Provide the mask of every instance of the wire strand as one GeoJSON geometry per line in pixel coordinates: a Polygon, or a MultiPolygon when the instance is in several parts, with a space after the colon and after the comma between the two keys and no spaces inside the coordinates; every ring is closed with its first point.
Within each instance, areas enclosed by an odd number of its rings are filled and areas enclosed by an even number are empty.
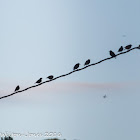
{"type": "MultiPolygon", "coordinates": [[[[92,66],[99,64],[103,62],[114,58],[115,57],[110,57],[106,58],[95,63],[90,64],[82,68],[78,69],[75,70],[65,74],[61,75],[50,80],[45,81],[36,85],[31,86],[26,88],[22,90],[17,91],[7,95],[3,96],[0,97],[0,99],[6,98],[14,95],[19,93],[23,92],[32,88],[34,88],[46,83],[51,82],[55,80],[69,75],[75,72],[77,72],[85,69],[92,66]]],[[[135,47],[128,50],[124,52],[122,52],[118,54],[116,54],[116,57],[123,54],[127,53],[135,49],[140,49],[140,45],[139,47],[135,47]]]]}

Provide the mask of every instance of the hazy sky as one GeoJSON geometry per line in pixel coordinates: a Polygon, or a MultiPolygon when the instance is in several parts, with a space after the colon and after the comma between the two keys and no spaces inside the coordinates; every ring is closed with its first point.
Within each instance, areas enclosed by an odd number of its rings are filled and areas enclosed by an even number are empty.
{"type": "MultiPolygon", "coordinates": [[[[109,56],[109,50],[116,52],[121,45],[124,46],[131,43],[134,47],[140,45],[140,21],[139,14],[140,16],[139,0],[128,1],[128,0],[55,0],[6,0],[4,1],[0,0],[0,62],[1,66],[0,79],[0,96],[6,95],[12,93],[18,84],[23,89],[32,85],[41,77],[45,80],[47,76],[51,74],[57,76],[71,71],[74,65],[79,62],[82,68],[85,61],[90,58],[92,63],[96,62],[109,56]]],[[[139,49],[111,60],[68,76],[16,95],[2,100],[0,100],[0,109],[1,113],[0,126],[0,133],[10,132],[11,133],[29,133],[61,132],[63,138],[70,140],[78,139],[81,140],[89,139],[104,140],[133,140],[131,139],[139,140],[140,136],[139,132],[140,128],[140,114],[139,107],[140,73],[139,75],[140,65],[139,63],[140,53],[139,49]],[[102,98],[104,94],[108,95],[106,99],[102,98]]],[[[14,137],[14,140],[41,140],[45,137],[40,137],[36,138],[32,137],[14,137]]]]}

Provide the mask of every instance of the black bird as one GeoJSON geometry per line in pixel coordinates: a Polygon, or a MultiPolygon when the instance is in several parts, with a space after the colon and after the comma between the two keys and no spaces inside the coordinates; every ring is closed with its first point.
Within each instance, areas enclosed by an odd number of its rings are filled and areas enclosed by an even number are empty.
{"type": "Polygon", "coordinates": [[[18,91],[20,89],[19,84],[15,89],[15,91],[18,91]]]}
{"type": "Polygon", "coordinates": [[[125,47],[125,49],[129,49],[133,46],[131,45],[132,44],[128,45],[125,47]]]}
{"type": "Polygon", "coordinates": [[[55,77],[52,75],[48,76],[47,78],[51,80],[52,79],[55,77]]]}
{"type": "Polygon", "coordinates": [[[78,63],[74,66],[73,70],[75,70],[79,68],[80,63],[78,63]]]}
{"type": "Polygon", "coordinates": [[[123,50],[123,46],[121,46],[118,51],[118,52],[122,52],[123,50]]]}
{"type": "Polygon", "coordinates": [[[103,98],[106,98],[108,96],[104,95],[103,98]]]}
{"type": "Polygon", "coordinates": [[[84,65],[89,65],[90,63],[90,59],[88,59],[85,63],[84,65]]]}
{"type": "Polygon", "coordinates": [[[38,84],[42,82],[42,78],[41,78],[35,82],[38,83],[38,84]]]}
{"type": "Polygon", "coordinates": [[[116,57],[115,53],[114,52],[110,50],[110,54],[112,57],[116,57]]]}
{"type": "Polygon", "coordinates": [[[140,45],[136,48],[140,49],[140,45]]]}

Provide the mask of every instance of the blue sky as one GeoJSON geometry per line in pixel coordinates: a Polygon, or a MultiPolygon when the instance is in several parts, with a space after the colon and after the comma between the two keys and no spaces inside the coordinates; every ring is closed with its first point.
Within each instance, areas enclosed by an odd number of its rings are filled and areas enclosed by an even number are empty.
{"type": "MultiPolygon", "coordinates": [[[[139,36],[140,32],[140,21],[139,17],[140,9],[139,10],[140,1],[136,0],[131,1],[123,0],[71,0],[26,0],[22,1],[14,0],[8,0],[4,1],[0,1],[0,62],[1,66],[0,81],[0,95],[2,96],[13,92],[16,86],[20,84],[21,90],[31,85],[42,76],[44,81],[49,74],[56,76],[72,71],[74,65],[79,62],[82,68],[85,61],[90,58],[92,63],[96,62],[109,56],[109,50],[116,52],[121,45],[124,46],[131,43],[134,47],[140,45],[140,40],[139,36]]],[[[83,140],[87,139],[106,140],[121,140],[125,139],[130,140],[134,139],[139,140],[140,138],[139,131],[140,127],[139,98],[139,90],[140,78],[139,71],[140,67],[139,60],[140,54],[139,50],[135,50],[127,54],[118,57],[82,71],[30,90],[2,100],[0,102],[1,117],[0,122],[0,132],[26,133],[30,132],[35,133],[39,132],[42,133],[47,131],[62,132],[62,137],[69,140],[78,139],[83,140]],[[107,98],[103,99],[103,94],[107,94],[107,98]]],[[[30,139],[22,137],[21,140],[30,139]]],[[[38,140],[44,139],[41,137],[37,138],[38,140]]],[[[20,138],[13,137],[16,140],[20,138]]],[[[36,138],[30,137],[31,140],[36,138]]]]}

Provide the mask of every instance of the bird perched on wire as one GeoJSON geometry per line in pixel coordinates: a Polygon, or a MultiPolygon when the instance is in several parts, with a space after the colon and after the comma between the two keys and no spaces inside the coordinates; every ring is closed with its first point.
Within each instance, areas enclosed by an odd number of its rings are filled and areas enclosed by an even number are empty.
{"type": "Polygon", "coordinates": [[[90,63],[90,59],[88,59],[85,63],[84,65],[89,65],[90,63]]]}
{"type": "Polygon", "coordinates": [[[130,44],[126,46],[125,45],[125,49],[129,49],[133,46],[130,44]]]}
{"type": "Polygon", "coordinates": [[[81,63],[77,63],[73,68],[73,70],[75,70],[79,68],[80,64],[81,63]]]}
{"type": "Polygon", "coordinates": [[[112,51],[110,49],[110,52],[109,52],[111,56],[116,58],[116,54],[112,51]]]}
{"type": "Polygon", "coordinates": [[[118,51],[118,52],[122,52],[123,50],[123,46],[121,46],[118,51]]]}
{"type": "Polygon", "coordinates": [[[51,80],[52,79],[55,77],[52,75],[48,76],[47,78],[51,80]]]}
{"type": "Polygon", "coordinates": [[[41,78],[34,83],[37,83],[38,84],[42,82],[42,78],[41,78]]]}
{"type": "Polygon", "coordinates": [[[19,84],[15,89],[15,91],[18,91],[20,89],[19,84]]]}

